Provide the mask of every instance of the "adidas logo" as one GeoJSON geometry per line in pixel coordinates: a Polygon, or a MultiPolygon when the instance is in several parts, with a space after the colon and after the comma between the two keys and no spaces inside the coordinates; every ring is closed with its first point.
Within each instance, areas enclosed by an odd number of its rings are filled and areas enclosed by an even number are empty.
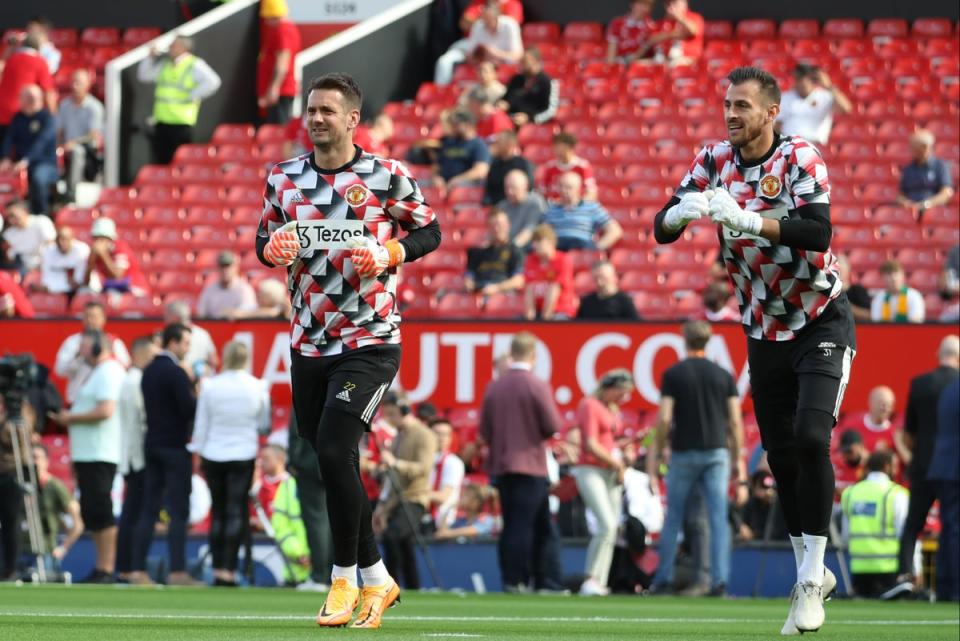
{"type": "Polygon", "coordinates": [[[344,389],[336,395],[337,399],[344,401],[348,403],[352,401],[348,390],[344,389]]]}

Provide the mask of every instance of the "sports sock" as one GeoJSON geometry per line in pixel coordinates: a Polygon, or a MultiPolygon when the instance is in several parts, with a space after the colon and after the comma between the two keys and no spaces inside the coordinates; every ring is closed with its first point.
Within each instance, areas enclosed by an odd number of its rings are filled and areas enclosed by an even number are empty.
{"type": "Polygon", "coordinates": [[[803,536],[796,537],[791,535],[789,538],[793,547],[797,572],[799,577],[800,569],[804,560],[804,541],[803,536]]]}
{"type": "Polygon", "coordinates": [[[824,571],[823,561],[827,542],[827,537],[803,533],[802,537],[804,545],[804,555],[803,562],[798,571],[798,582],[812,582],[822,586],[824,571]]]}
{"type": "Polygon", "coordinates": [[[358,584],[357,579],[357,565],[353,565],[348,567],[345,567],[334,565],[331,574],[331,580],[335,580],[339,578],[346,578],[351,587],[357,587],[358,584]]]}
{"type": "Polygon", "coordinates": [[[390,576],[383,561],[379,560],[373,565],[369,567],[360,569],[361,577],[364,585],[375,586],[383,585],[389,580],[390,576]]]}

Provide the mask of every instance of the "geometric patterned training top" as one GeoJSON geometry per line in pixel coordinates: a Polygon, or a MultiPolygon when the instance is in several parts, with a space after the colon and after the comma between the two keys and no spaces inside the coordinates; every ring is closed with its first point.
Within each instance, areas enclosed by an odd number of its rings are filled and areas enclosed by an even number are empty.
{"type": "MultiPolygon", "coordinates": [[[[828,248],[826,252],[809,251],[772,243],[768,240],[719,225],[718,234],[725,266],[734,286],[745,332],[751,339],[785,341],[794,339],[797,332],[820,315],[831,300],[839,296],[842,288],[835,257],[828,248]]],[[[803,138],[783,135],[771,153],[763,159],[746,165],[740,158],[739,153],[728,141],[707,145],[697,155],[675,194],[678,198],[689,192],[721,188],[726,189],[742,209],[756,212],[766,218],[781,219],[800,219],[797,208],[809,204],[829,205],[830,189],[826,166],[818,150],[803,138]]]]}
{"type": "Polygon", "coordinates": [[[303,221],[296,231],[301,242],[300,256],[287,270],[292,305],[291,348],[308,357],[335,355],[369,345],[400,343],[400,317],[396,306],[397,270],[392,267],[373,279],[363,279],[355,272],[346,242],[353,234],[375,238],[381,245],[398,236],[399,229],[410,230],[424,227],[435,220],[434,212],[426,203],[416,182],[400,162],[361,152],[346,166],[330,171],[318,170],[313,163],[312,152],[278,163],[268,175],[264,196],[264,205],[257,235],[262,240],[289,221],[303,221]]]}

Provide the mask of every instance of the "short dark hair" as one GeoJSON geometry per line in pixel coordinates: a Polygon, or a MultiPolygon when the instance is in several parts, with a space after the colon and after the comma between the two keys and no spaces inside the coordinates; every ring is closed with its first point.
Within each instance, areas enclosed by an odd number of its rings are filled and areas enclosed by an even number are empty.
{"type": "Polygon", "coordinates": [[[779,104],[781,99],[781,92],[776,78],[768,72],[756,67],[748,66],[734,68],[727,76],[727,80],[733,85],[739,85],[751,81],[757,82],[760,87],[760,91],[768,100],[772,104],[779,104]]]}
{"type": "Polygon", "coordinates": [[[50,30],[53,25],[50,19],[44,16],[35,16],[30,18],[27,22],[27,24],[36,24],[40,26],[46,30],[50,30]]]}
{"type": "Polygon", "coordinates": [[[893,463],[893,453],[888,450],[879,450],[872,453],[868,458],[866,464],[867,470],[871,472],[885,471],[884,470],[893,463]]]}
{"type": "Polygon", "coordinates": [[[181,323],[172,323],[164,327],[162,335],[162,347],[167,348],[172,342],[179,342],[183,339],[184,335],[190,333],[192,329],[181,323]]]}
{"type": "Polygon", "coordinates": [[[555,134],[552,139],[552,144],[564,144],[571,147],[575,147],[577,143],[577,138],[571,133],[566,131],[562,131],[555,134]]]}
{"type": "Polygon", "coordinates": [[[315,90],[335,90],[341,93],[345,101],[351,108],[360,109],[362,102],[362,92],[359,86],[352,76],[348,74],[339,72],[332,72],[314,78],[310,83],[308,93],[315,90]]]}
{"type": "Polygon", "coordinates": [[[531,46],[525,49],[525,53],[530,55],[537,60],[542,62],[542,54],[539,48],[535,46],[531,46]]]}
{"type": "Polygon", "coordinates": [[[898,261],[892,259],[884,262],[879,268],[879,272],[884,275],[891,274],[899,272],[903,272],[903,268],[898,261]]]}
{"type": "Polygon", "coordinates": [[[88,310],[92,308],[99,308],[100,310],[105,312],[106,310],[105,304],[98,300],[90,300],[84,304],[84,311],[88,310]]]}
{"type": "Polygon", "coordinates": [[[132,342],[130,351],[134,352],[142,348],[150,345],[154,343],[154,339],[153,336],[146,335],[148,336],[142,336],[135,338],[132,342]]]}
{"type": "Polygon", "coordinates": [[[695,320],[684,323],[683,332],[686,347],[688,351],[699,351],[704,350],[712,335],[710,324],[706,321],[700,320],[695,320]]]}
{"type": "Polygon", "coordinates": [[[30,207],[29,203],[25,200],[19,198],[9,201],[4,207],[5,210],[9,210],[14,208],[26,210],[30,214],[30,207]]]}

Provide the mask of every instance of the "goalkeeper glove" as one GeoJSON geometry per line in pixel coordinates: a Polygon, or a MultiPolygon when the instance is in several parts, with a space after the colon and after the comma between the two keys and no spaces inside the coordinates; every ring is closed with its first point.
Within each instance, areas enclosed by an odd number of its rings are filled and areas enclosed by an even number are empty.
{"type": "Polygon", "coordinates": [[[709,205],[707,196],[699,192],[690,192],[683,195],[679,203],[668,209],[663,220],[663,227],[669,232],[675,232],[691,222],[699,219],[708,214],[709,205]]]}
{"type": "Polygon", "coordinates": [[[289,231],[295,227],[296,222],[289,222],[271,235],[263,253],[266,260],[276,266],[289,266],[297,259],[300,247],[300,243],[295,232],[289,231]]]}
{"type": "Polygon", "coordinates": [[[388,268],[393,267],[403,262],[405,257],[405,250],[398,240],[394,239],[389,240],[385,245],[381,245],[371,238],[364,236],[350,240],[350,256],[356,271],[363,279],[375,278],[388,268]]]}
{"type": "Polygon", "coordinates": [[[755,212],[743,210],[727,191],[718,188],[712,195],[709,202],[709,211],[711,219],[716,223],[720,223],[733,230],[758,236],[762,230],[763,218],[755,212]]]}

